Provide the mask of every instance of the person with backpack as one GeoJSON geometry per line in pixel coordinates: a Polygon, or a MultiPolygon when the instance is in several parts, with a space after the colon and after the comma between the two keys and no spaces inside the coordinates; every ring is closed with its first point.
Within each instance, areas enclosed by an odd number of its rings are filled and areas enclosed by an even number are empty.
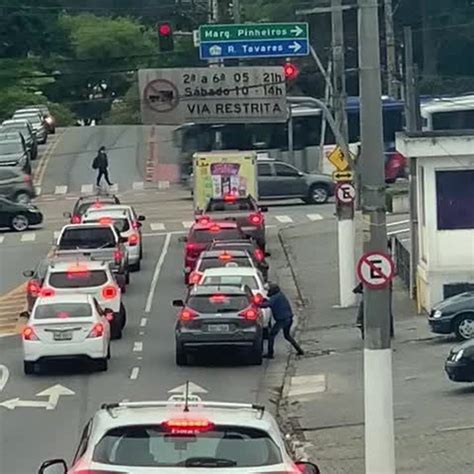
{"type": "Polygon", "coordinates": [[[100,187],[100,183],[103,176],[110,187],[114,184],[110,182],[108,171],[108,160],[105,147],[101,146],[92,164],[92,168],[99,171],[98,172],[96,183],[97,187],[100,187]]]}

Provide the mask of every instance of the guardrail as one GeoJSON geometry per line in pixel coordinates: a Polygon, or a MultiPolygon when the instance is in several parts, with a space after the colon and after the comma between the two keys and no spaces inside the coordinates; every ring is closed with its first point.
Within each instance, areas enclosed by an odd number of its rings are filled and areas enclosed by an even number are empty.
{"type": "Polygon", "coordinates": [[[396,235],[392,235],[391,238],[392,255],[395,262],[397,275],[408,289],[410,288],[410,251],[396,235]]]}

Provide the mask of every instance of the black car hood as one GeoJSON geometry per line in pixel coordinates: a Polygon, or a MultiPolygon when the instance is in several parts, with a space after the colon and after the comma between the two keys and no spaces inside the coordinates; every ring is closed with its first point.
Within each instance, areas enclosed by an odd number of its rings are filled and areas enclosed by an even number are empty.
{"type": "Polygon", "coordinates": [[[466,292],[451,297],[437,304],[433,308],[434,310],[438,310],[446,312],[456,312],[463,309],[470,309],[474,311],[474,292],[466,292]]]}

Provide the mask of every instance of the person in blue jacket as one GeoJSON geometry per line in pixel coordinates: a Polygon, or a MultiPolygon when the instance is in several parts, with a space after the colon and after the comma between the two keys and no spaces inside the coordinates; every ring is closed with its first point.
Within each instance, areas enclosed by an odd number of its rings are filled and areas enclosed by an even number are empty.
{"type": "Polygon", "coordinates": [[[284,337],[296,350],[298,355],[304,355],[304,352],[296,341],[291,335],[291,329],[293,322],[294,315],[289,301],[278,285],[271,283],[268,292],[268,299],[261,303],[261,307],[271,309],[275,321],[269,332],[268,339],[268,351],[265,357],[272,359],[274,356],[274,341],[280,330],[283,330],[284,337]]]}

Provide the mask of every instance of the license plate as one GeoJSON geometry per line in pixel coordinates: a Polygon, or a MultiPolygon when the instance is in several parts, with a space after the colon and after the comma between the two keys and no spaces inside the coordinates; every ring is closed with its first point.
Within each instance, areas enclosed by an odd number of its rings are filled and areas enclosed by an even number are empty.
{"type": "Polygon", "coordinates": [[[208,331],[211,332],[228,332],[230,328],[228,324],[211,324],[213,325],[208,325],[208,331]]]}
{"type": "Polygon", "coordinates": [[[72,338],[72,332],[70,331],[66,331],[68,332],[55,332],[53,338],[54,336],[54,340],[59,341],[64,341],[71,340],[72,338]]]}

